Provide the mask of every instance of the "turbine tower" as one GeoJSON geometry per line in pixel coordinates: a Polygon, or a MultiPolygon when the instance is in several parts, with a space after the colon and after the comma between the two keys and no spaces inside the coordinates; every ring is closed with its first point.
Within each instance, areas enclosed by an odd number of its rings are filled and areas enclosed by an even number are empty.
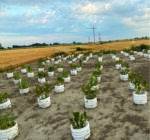
{"type": "Polygon", "coordinates": [[[88,28],[93,30],[93,34],[94,44],[95,42],[95,30],[96,28],[94,26],[94,24],[92,28],[88,28]]]}

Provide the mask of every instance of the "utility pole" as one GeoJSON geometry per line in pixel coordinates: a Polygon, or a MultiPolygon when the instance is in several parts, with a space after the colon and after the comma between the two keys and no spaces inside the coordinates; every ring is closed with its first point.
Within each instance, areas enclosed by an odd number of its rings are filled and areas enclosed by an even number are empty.
{"type": "Polygon", "coordinates": [[[90,43],[90,35],[88,38],[88,42],[90,43]]]}
{"type": "Polygon", "coordinates": [[[94,26],[94,24],[92,28],[88,28],[93,30],[93,34],[94,42],[95,44],[95,30],[96,28],[94,26]]]}
{"type": "Polygon", "coordinates": [[[101,34],[99,32],[98,38],[100,44],[101,41],[101,34]]]}

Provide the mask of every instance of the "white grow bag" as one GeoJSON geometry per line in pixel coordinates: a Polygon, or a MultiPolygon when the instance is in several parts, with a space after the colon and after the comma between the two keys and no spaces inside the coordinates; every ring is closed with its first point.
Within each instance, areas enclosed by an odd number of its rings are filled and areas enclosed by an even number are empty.
{"type": "Polygon", "coordinates": [[[116,56],[114,55],[112,55],[112,59],[115,60],[116,56]]]}
{"type": "Polygon", "coordinates": [[[49,77],[54,76],[54,71],[52,72],[48,72],[48,75],[49,77]]]}
{"type": "Polygon", "coordinates": [[[0,103],[0,109],[6,109],[11,107],[11,104],[10,99],[7,99],[7,101],[3,103],[0,103]]]}
{"type": "Polygon", "coordinates": [[[97,78],[98,82],[101,82],[101,76],[98,76],[97,78]]]}
{"type": "Polygon", "coordinates": [[[97,107],[97,98],[92,99],[88,99],[85,97],[84,96],[84,101],[86,109],[87,108],[93,108],[97,107]]]}
{"type": "Polygon", "coordinates": [[[129,54],[127,53],[123,54],[126,56],[129,56],[129,54]]]}
{"type": "Polygon", "coordinates": [[[115,61],[118,61],[119,59],[119,57],[117,57],[116,56],[115,61]]]}
{"type": "Polygon", "coordinates": [[[51,58],[51,61],[54,62],[54,58],[51,58]]]}
{"type": "Polygon", "coordinates": [[[44,68],[38,68],[38,70],[39,72],[44,71],[44,68]]]}
{"type": "Polygon", "coordinates": [[[77,72],[81,71],[82,69],[83,68],[79,67],[75,70],[77,70],[77,72]]]}
{"type": "Polygon", "coordinates": [[[55,86],[55,92],[58,93],[64,92],[64,85],[58,85],[60,86],[55,86]]]}
{"type": "Polygon", "coordinates": [[[128,79],[128,74],[126,75],[120,75],[120,79],[123,81],[127,81],[128,79]]]}
{"type": "Polygon", "coordinates": [[[68,61],[68,64],[72,64],[72,61],[68,61]]]}
{"type": "Polygon", "coordinates": [[[63,68],[58,68],[57,70],[58,72],[62,72],[63,70],[63,68]]]}
{"type": "Polygon", "coordinates": [[[129,89],[134,90],[135,89],[135,85],[133,83],[129,82],[129,89]]]}
{"type": "Polygon", "coordinates": [[[92,86],[91,90],[93,90],[97,89],[98,90],[99,89],[99,85],[94,85],[96,86],[92,86]]]}
{"type": "Polygon", "coordinates": [[[135,57],[131,56],[129,56],[129,58],[131,61],[135,60],[135,57]]]}
{"type": "Polygon", "coordinates": [[[90,136],[90,126],[88,121],[87,120],[85,127],[80,129],[74,129],[71,124],[71,130],[72,136],[74,140],[84,140],[89,138],[90,136]]]}
{"type": "Polygon", "coordinates": [[[98,61],[101,62],[102,62],[103,57],[102,59],[102,57],[98,57],[98,61]]]}
{"type": "Polygon", "coordinates": [[[7,73],[7,78],[12,78],[13,76],[13,72],[11,73],[7,73]]]}
{"type": "Polygon", "coordinates": [[[148,54],[144,54],[144,57],[147,58],[148,56],[148,54]]]}
{"type": "Polygon", "coordinates": [[[87,62],[87,60],[84,60],[83,63],[86,64],[87,62]]]}
{"type": "Polygon", "coordinates": [[[16,121],[16,124],[12,127],[7,129],[1,130],[0,131],[0,140],[11,140],[15,138],[18,134],[18,125],[16,121]]]}
{"type": "Polygon", "coordinates": [[[14,84],[19,84],[17,83],[21,82],[21,79],[15,80],[14,78],[13,82],[14,80],[14,84]]]}
{"type": "Polygon", "coordinates": [[[21,73],[26,73],[28,71],[25,69],[21,69],[21,73]]]}
{"type": "Polygon", "coordinates": [[[34,77],[34,72],[30,72],[32,73],[28,72],[27,75],[28,78],[30,78],[34,77]]]}
{"type": "Polygon", "coordinates": [[[93,56],[91,52],[89,57],[92,58],[93,56]]]}
{"type": "Polygon", "coordinates": [[[71,80],[70,76],[65,78],[64,79],[65,84],[66,83],[70,82],[70,78],[71,80]]]}
{"type": "Polygon", "coordinates": [[[62,59],[65,61],[68,59],[66,57],[62,59]]]}
{"type": "Polygon", "coordinates": [[[116,64],[116,69],[118,69],[116,70],[121,69],[121,64],[116,64]]]}
{"type": "Polygon", "coordinates": [[[60,61],[55,61],[54,64],[58,64],[59,62],[60,61]]]}
{"type": "Polygon", "coordinates": [[[50,60],[46,60],[46,63],[50,63],[50,60]]]}
{"type": "Polygon", "coordinates": [[[144,94],[136,94],[134,91],[133,93],[133,100],[135,104],[146,104],[147,102],[147,92],[144,92],[144,94]]]}
{"type": "Polygon", "coordinates": [[[39,107],[44,108],[45,108],[49,107],[51,103],[50,100],[50,96],[44,99],[40,99],[40,98],[41,97],[37,98],[39,106],[39,107]]]}
{"type": "Polygon", "coordinates": [[[70,73],[71,71],[71,75],[77,75],[77,70],[71,70],[70,73]]]}
{"type": "Polygon", "coordinates": [[[44,78],[40,78],[42,79],[38,78],[38,82],[42,84],[46,82],[46,79],[44,78]]]}
{"type": "Polygon", "coordinates": [[[29,92],[29,88],[25,88],[27,89],[19,89],[19,91],[21,95],[29,92]]]}

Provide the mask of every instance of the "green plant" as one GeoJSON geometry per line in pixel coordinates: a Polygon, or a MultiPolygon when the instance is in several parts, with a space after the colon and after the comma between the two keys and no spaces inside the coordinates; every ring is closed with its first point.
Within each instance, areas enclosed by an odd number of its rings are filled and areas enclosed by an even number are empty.
{"type": "Polygon", "coordinates": [[[75,64],[70,64],[71,69],[73,69],[73,70],[77,68],[77,65],[75,64]]]}
{"type": "Polygon", "coordinates": [[[95,69],[93,72],[93,76],[98,76],[102,74],[102,70],[98,69],[95,69]]]}
{"type": "Polygon", "coordinates": [[[95,66],[96,69],[100,69],[102,66],[102,62],[97,62],[97,64],[95,66]]]}
{"type": "Polygon", "coordinates": [[[28,72],[31,73],[33,72],[33,70],[31,66],[28,66],[27,69],[28,72]]]}
{"type": "Polygon", "coordinates": [[[47,76],[47,74],[45,72],[41,71],[38,72],[38,77],[41,79],[47,76]]]}
{"type": "Polygon", "coordinates": [[[40,68],[44,68],[44,64],[41,62],[42,63],[38,63],[38,67],[40,68]]]}
{"type": "Polygon", "coordinates": [[[55,85],[60,86],[58,85],[63,85],[64,83],[64,79],[61,77],[57,77],[55,84],[55,85]]]}
{"type": "Polygon", "coordinates": [[[116,54],[116,50],[110,50],[110,53],[115,55],[116,54]]]}
{"type": "Polygon", "coordinates": [[[86,60],[88,58],[85,56],[84,55],[83,60],[86,60]]]}
{"type": "Polygon", "coordinates": [[[19,89],[25,89],[29,87],[29,84],[27,80],[23,78],[22,78],[20,82],[19,83],[19,89]]]}
{"type": "Polygon", "coordinates": [[[26,69],[26,66],[25,65],[21,65],[21,69],[26,69]]]}
{"type": "Polygon", "coordinates": [[[89,78],[89,82],[90,86],[95,86],[99,83],[98,82],[97,76],[93,76],[93,75],[89,78]]]}
{"type": "Polygon", "coordinates": [[[122,60],[118,60],[117,59],[116,64],[122,64],[122,60]]]}
{"type": "Polygon", "coordinates": [[[59,62],[59,64],[57,64],[57,68],[62,68],[62,66],[59,62]]]}
{"type": "Polygon", "coordinates": [[[69,120],[71,124],[74,129],[79,129],[85,127],[86,123],[88,118],[86,112],[85,112],[82,114],[81,114],[78,112],[72,112],[73,116],[74,117],[70,117],[69,120]]]}
{"type": "Polygon", "coordinates": [[[82,60],[80,58],[79,61],[78,65],[80,68],[83,64],[82,60]]]}
{"type": "Polygon", "coordinates": [[[134,54],[131,50],[129,54],[132,55],[134,54]]]}
{"type": "Polygon", "coordinates": [[[82,51],[87,49],[85,49],[80,47],[76,47],[76,51],[82,51]]]}
{"type": "Polygon", "coordinates": [[[44,61],[44,59],[43,58],[39,58],[38,63],[43,63],[44,61]]]}
{"type": "Polygon", "coordinates": [[[14,73],[13,77],[15,80],[19,80],[20,78],[20,77],[19,73],[15,72],[17,73],[14,73]]]}
{"type": "Polygon", "coordinates": [[[69,72],[65,70],[62,71],[62,75],[65,79],[66,78],[69,76],[69,72]]]}
{"type": "Polygon", "coordinates": [[[121,69],[120,74],[123,75],[127,75],[129,71],[128,68],[124,68],[126,69],[121,69]]]}
{"type": "Polygon", "coordinates": [[[54,67],[52,66],[51,65],[48,69],[48,72],[53,72],[54,71],[54,67]]]}
{"type": "Polygon", "coordinates": [[[129,66],[129,63],[125,63],[125,66],[128,70],[129,66]]]}
{"type": "Polygon", "coordinates": [[[7,101],[8,95],[8,94],[9,93],[5,92],[1,94],[0,95],[0,104],[1,104],[7,101]]]}
{"type": "Polygon", "coordinates": [[[7,72],[8,73],[12,73],[13,72],[15,68],[13,66],[9,66],[9,68],[8,66],[6,70],[7,72]]]}
{"type": "Polygon", "coordinates": [[[92,99],[96,98],[97,90],[97,89],[92,90],[94,89],[90,89],[93,87],[89,84],[85,85],[82,85],[81,89],[84,94],[86,97],[86,99],[92,99]]]}
{"type": "Polygon", "coordinates": [[[103,56],[103,53],[98,53],[98,56],[101,57],[103,56]]]}
{"type": "Polygon", "coordinates": [[[2,130],[7,129],[12,127],[16,124],[14,115],[12,111],[13,110],[10,111],[5,114],[2,114],[0,111],[0,130],[2,130]]]}
{"type": "Polygon", "coordinates": [[[144,93],[146,90],[148,86],[148,85],[147,81],[144,80],[143,82],[141,81],[135,84],[136,95],[137,94],[144,94],[144,93]]]}
{"type": "Polygon", "coordinates": [[[37,97],[40,97],[40,99],[44,99],[48,97],[50,92],[50,87],[48,83],[43,84],[45,85],[36,84],[35,92],[37,97]]]}

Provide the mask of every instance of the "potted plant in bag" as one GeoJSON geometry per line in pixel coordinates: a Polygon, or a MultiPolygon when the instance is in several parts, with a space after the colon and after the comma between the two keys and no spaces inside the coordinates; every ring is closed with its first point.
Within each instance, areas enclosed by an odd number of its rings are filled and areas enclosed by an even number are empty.
{"type": "Polygon", "coordinates": [[[77,75],[77,65],[75,64],[70,64],[71,69],[70,73],[72,74],[70,75],[77,75]]]}
{"type": "Polygon", "coordinates": [[[63,70],[63,68],[61,64],[59,63],[57,66],[57,70],[58,72],[62,72],[63,70]]]}
{"type": "Polygon", "coordinates": [[[12,66],[10,66],[6,69],[7,73],[7,78],[12,78],[13,76],[14,67],[12,66]]]}
{"type": "Polygon", "coordinates": [[[23,73],[23,74],[27,72],[26,67],[25,65],[21,65],[21,73],[23,73]]]}
{"type": "Polygon", "coordinates": [[[126,69],[121,69],[120,74],[120,79],[123,81],[127,81],[128,79],[128,72],[129,72],[128,68],[124,68],[126,69]]]}
{"type": "Polygon", "coordinates": [[[23,78],[23,79],[20,80],[19,85],[19,90],[21,95],[29,92],[29,84],[27,80],[23,78]]]}
{"type": "Polygon", "coordinates": [[[49,66],[48,71],[48,76],[50,77],[54,75],[54,72],[55,68],[53,66],[49,66]]]}
{"type": "Polygon", "coordinates": [[[99,83],[101,80],[101,78],[102,70],[98,69],[95,69],[93,72],[93,76],[96,76],[99,83]]]}
{"type": "Polygon", "coordinates": [[[39,66],[38,70],[39,72],[44,71],[44,69],[45,65],[42,63],[38,63],[38,68],[39,66]]]}
{"type": "Polygon", "coordinates": [[[9,93],[5,92],[1,94],[0,95],[0,109],[6,109],[11,107],[11,103],[9,97],[8,99],[8,94],[9,93]]]}
{"type": "Polygon", "coordinates": [[[29,66],[28,65],[27,70],[28,71],[27,76],[29,78],[34,77],[34,73],[32,68],[33,67],[29,66]]]}
{"type": "Polygon", "coordinates": [[[131,71],[129,74],[128,78],[130,82],[129,81],[129,85],[130,89],[135,90],[135,85],[138,83],[143,79],[140,73],[138,73],[131,71]]]}
{"type": "Polygon", "coordinates": [[[135,84],[135,91],[133,93],[133,100],[135,104],[146,104],[147,102],[147,94],[146,90],[148,86],[147,81],[141,81],[135,84]]]}
{"type": "Polygon", "coordinates": [[[62,76],[64,79],[65,84],[66,83],[70,82],[70,76],[68,71],[64,70],[62,72],[62,76]]]}
{"type": "Polygon", "coordinates": [[[97,105],[97,99],[96,95],[97,93],[97,89],[92,89],[91,85],[89,84],[85,85],[82,85],[82,89],[81,87],[83,94],[84,92],[85,97],[84,95],[84,99],[85,107],[88,108],[95,108],[97,105]]]}
{"type": "Polygon", "coordinates": [[[15,118],[13,112],[12,114],[12,110],[10,111],[8,113],[8,111],[4,114],[0,113],[0,140],[5,140],[14,139],[18,134],[18,125],[16,120],[15,122],[15,118]]]}
{"type": "Polygon", "coordinates": [[[57,77],[55,84],[55,92],[58,93],[64,92],[64,79],[61,77],[57,77]]]}
{"type": "Polygon", "coordinates": [[[122,60],[117,60],[116,63],[116,68],[117,70],[121,68],[122,60]]]}
{"type": "Polygon", "coordinates": [[[14,78],[13,82],[14,80],[14,84],[18,84],[19,83],[21,79],[19,73],[15,72],[17,73],[14,73],[13,78],[14,78]]]}
{"type": "Polygon", "coordinates": [[[46,78],[44,78],[48,75],[44,72],[43,71],[39,71],[38,74],[38,82],[42,84],[46,82],[46,78]]]}
{"type": "Polygon", "coordinates": [[[97,64],[95,66],[96,69],[98,69],[102,70],[103,69],[103,65],[102,62],[97,62],[97,64]]]}
{"type": "Polygon", "coordinates": [[[79,61],[77,65],[77,72],[78,72],[82,70],[82,67],[83,63],[81,59],[79,59],[79,61]]]}
{"type": "Polygon", "coordinates": [[[71,124],[71,130],[72,136],[74,140],[80,140],[78,139],[83,140],[88,139],[90,136],[90,128],[89,123],[87,119],[88,119],[86,112],[82,113],[82,114],[78,112],[72,112],[73,116],[74,117],[70,117],[69,120],[71,124]]]}
{"type": "Polygon", "coordinates": [[[50,91],[50,87],[48,83],[43,84],[45,85],[36,84],[35,92],[37,97],[39,97],[37,99],[39,106],[39,107],[44,108],[45,108],[49,107],[51,103],[50,100],[50,95],[49,97],[50,91]]]}
{"type": "Polygon", "coordinates": [[[99,52],[101,53],[98,53],[98,61],[101,62],[102,62],[102,59],[103,53],[99,52]]]}

